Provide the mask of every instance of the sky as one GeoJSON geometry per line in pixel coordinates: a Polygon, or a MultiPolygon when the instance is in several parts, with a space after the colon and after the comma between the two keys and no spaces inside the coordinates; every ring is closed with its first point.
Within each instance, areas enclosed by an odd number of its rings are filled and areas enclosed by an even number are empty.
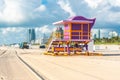
{"type": "Polygon", "coordinates": [[[27,29],[32,28],[34,28],[36,32],[37,38],[39,38],[45,33],[46,35],[51,33],[54,29],[56,27],[52,25],[52,23],[57,21],[66,19],[73,16],[83,16],[87,18],[96,18],[96,20],[92,33],[96,33],[100,28],[102,36],[108,36],[109,32],[115,32],[119,34],[120,32],[120,0],[0,0],[0,44],[18,43],[19,42],[25,41],[27,36],[27,29]]]}

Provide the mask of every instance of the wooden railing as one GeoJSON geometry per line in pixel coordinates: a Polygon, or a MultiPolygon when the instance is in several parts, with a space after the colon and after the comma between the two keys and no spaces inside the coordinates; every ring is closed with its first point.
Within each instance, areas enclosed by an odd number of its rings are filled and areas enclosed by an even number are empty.
{"type": "Polygon", "coordinates": [[[47,43],[46,44],[46,48],[48,48],[48,47],[51,42],[53,38],[53,32],[52,32],[49,38],[47,43]]]}

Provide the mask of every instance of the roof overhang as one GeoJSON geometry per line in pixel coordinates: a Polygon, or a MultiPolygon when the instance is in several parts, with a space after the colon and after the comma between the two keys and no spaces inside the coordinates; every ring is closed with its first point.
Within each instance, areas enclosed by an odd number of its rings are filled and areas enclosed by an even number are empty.
{"type": "Polygon", "coordinates": [[[60,20],[62,21],[54,22],[53,25],[62,25],[70,23],[93,23],[93,21],[83,20],[60,20]]]}

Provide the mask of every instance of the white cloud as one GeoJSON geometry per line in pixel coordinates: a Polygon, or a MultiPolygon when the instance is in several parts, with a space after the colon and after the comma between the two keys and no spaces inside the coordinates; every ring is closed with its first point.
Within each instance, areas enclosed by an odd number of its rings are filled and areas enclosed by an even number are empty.
{"type": "Polygon", "coordinates": [[[108,0],[109,4],[112,6],[117,6],[115,7],[120,6],[120,0],[108,0]]]}
{"type": "Polygon", "coordinates": [[[88,5],[90,7],[94,9],[98,7],[98,5],[102,5],[100,4],[104,1],[102,0],[85,0],[85,1],[88,5]]]}
{"type": "Polygon", "coordinates": [[[24,30],[24,28],[20,27],[16,28],[18,27],[10,27],[6,28],[2,28],[1,30],[3,35],[6,35],[10,33],[10,32],[14,33],[18,33],[24,30]]]}
{"type": "Polygon", "coordinates": [[[41,11],[39,12],[44,11],[46,10],[46,6],[44,5],[40,5],[39,7],[34,10],[37,11],[41,11]]]}
{"type": "Polygon", "coordinates": [[[75,11],[74,13],[70,6],[70,4],[68,0],[66,2],[63,0],[59,0],[58,3],[62,9],[70,14],[70,17],[73,16],[77,15],[75,13],[75,11]]]}
{"type": "Polygon", "coordinates": [[[120,22],[120,16],[117,15],[120,15],[120,13],[114,13],[110,12],[112,13],[108,13],[107,17],[107,21],[112,22],[120,23],[119,20],[120,22]]]}
{"type": "Polygon", "coordinates": [[[43,26],[39,28],[37,28],[39,27],[35,28],[36,32],[38,31],[42,33],[49,33],[53,31],[48,27],[50,26],[47,25],[45,25],[43,26]]]}
{"type": "Polygon", "coordinates": [[[11,27],[13,28],[9,27],[7,28],[0,28],[0,35],[1,33],[0,40],[0,44],[4,44],[17,43],[22,42],[27,40],[27,37],[26,30],[27,32],[26,28],[20,27],[11,27]]]}
{"type": "Polygon", "coordinates": [[[113,32],[109,32],[109,36],[112,37],[118,36],[118,33],[115,31],[111,31],[113,32]]]}
{"type": "Polygon", "coordinates": [[[5,4],[4,0],[0,0],[0,11],[2,12],[5,6],[5,4]]]}
{"type": "MultiPolygon", "coordinates": [[[[42,4],[42,0],[0,0],[0,27],[8,26],[6,27],[9,27],[2,30],[0,30],[0,33],[5,35],[9,34],[10,35],[9,33],[15,34],[15,35],[19,33],[18,31],[22,29],[20,28],[14,28],[16,27],[10,28],[9,26],[22,26],[29,25],[26,27],[37,26],[39,25],[41,27],[37,27],[36,30],[40,36],[41,34],[39,33],[45,33],[49,34],[53,29],[51,28],[54,28],[48,25],[50,25],[54,22],[58,20],[65,19],[68,17],[76,15],[79,15],[84,16],[89,18],[94,16],[95,18],[96,16],[96,21],[95,26],[101,26],[106,28],[106,27],[110,28],[109,27],[116,30],[114,26],[118,26],[113,24],[120,23],[120,0],[83,0],[47,0],[47,3],[42,4]],[[19,25],[19,22],[25,22],[23,23],[19,25]],[[108,26],[105,26],[110,24],[113,23],[112,25],[108,26]],[[117,11],[113,10],[117,8],[117,11]],[[26,20],[27,18],[27,22],[26,20]]],[[[107,30],[101,30],[102,33],[108,35],[109,31],[107,30]]],[[[98,33],[98,30],[97,30],[93,33],[98,33]]],[[[25,35],[20,31],[20,35],[21,34],[25,35]]],[[[11,37],[12,36],[7,36],[7,38],[11,37]]],[[[2,38],[0,39],[1,41],[2,39],[2,38]]]]}
{"type": "Polygon", "coordinates": [[[119,17],[120,13],[120,8],[119,10],[120,6],[120,0],[86,0],[84,1],[88,4],[89,8],[87,8],[91,10],[87,11],[92,13],[87,15],[93,15],[95,18],[96,16],[96,18],[99,23],[105,22],[109,22],[112,23],[110,22],[120,24],[119,19],[120,21],[120,15],[119,17]],[[116,9],[117,7],[117,11],[115,11],[116,9]]]}
{"type": "Polygon", "coordinates": [[[24,16],[22,12],[22,9],[20,8],[21,2],[20,4],[19,0],[18,1],[12,0],[4,0],[4,5],[2,6],[5,6],[1,12],[0,11],[0,15],[1,21],[6,22],[19,22],[24,20],[24,16]]]}
{"type": "Polygon", "coordinates": [[[99,22],[104,21],[102,22],[107,22],[118,23],[119,25],[120,21],[119,23],[120,19],[120,15],[119,17],[120,13],[120,12],[116,12],[110,11],[110,6],[106,6],[104,9],[100,10],[97,11],[95,15],[95,16],[99,22]],[[104,20],[103,21],[103,19],[104,19],[104,20]]]}

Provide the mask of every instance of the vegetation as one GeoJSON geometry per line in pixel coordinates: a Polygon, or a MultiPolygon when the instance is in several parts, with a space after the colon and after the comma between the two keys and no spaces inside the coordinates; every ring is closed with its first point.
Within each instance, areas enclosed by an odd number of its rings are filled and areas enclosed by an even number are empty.
{"type": "Polygon", "coordinates": [[[110,38],[106,38],[104,37],[99,39],[99,38],[94,39],[95,44],[99,44],[97,45],[102,44],[114,44],[119,45],[120,43],[120,37],[118,36],[110,38]]]}
{"type": "Polygon", "coordinates": [[[31,44],[34,45],[41,45],[38,43],[33,43],[35,44],[31,44]]]}

